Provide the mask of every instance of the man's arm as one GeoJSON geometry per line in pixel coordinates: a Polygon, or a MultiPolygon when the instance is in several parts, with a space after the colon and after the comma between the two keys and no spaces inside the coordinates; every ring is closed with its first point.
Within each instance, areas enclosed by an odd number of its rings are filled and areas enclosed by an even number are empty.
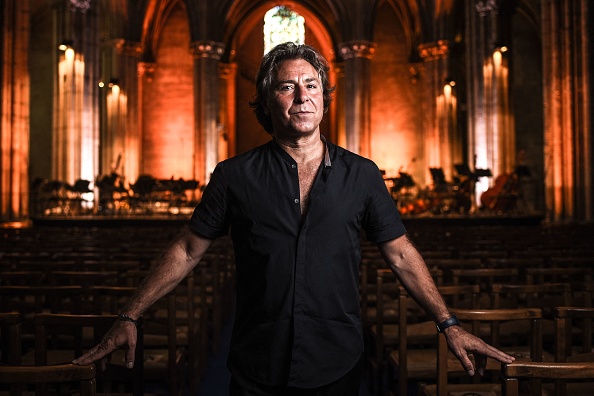
{"type": "MultiPolygon", "coordinates": [[[[378,244],[379,249],[384,259],[391,269],[401,282],[409,294],[432,318],[436,323],[440,323],[452,317],[430,274],[423,259],[418,251],[410,241],[406,235],[398,238],[378,244]]],[[[480,339],[465,331],[459,326],[451,326],[444,331],[450,348],[460,361],[470,376],[474,375],[475,368],[468,356],[469,352],[473,354],[476,362],[476,368],[481,376],[484,372],[487,356],[504,363],[511,363],[515,358],[485,343],[480,339]]]]}
{"type": "MultiPolygon", "coordinates": [[[[139,287],[126,303],[120,313],[134,320],[138,319],[149,307],[176,287],[199,262],[210,245],[212,240],[193,233],[188,227],[184,227],[180,233],[151,268],[139,287]]],[[[133,367],[137,335],[135,324],[127,320],[117,320],[99,344],[80,357],[74,360],[73,363],[82,365],[89,364],[104,357],[120,346],[125,346],[127,350],[126,355],[126,363],[129,368],[133,367]]]]}

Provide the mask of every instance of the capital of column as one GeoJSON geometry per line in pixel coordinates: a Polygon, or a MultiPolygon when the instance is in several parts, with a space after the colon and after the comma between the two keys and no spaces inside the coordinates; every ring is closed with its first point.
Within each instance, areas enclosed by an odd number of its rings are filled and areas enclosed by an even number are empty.
{"type": "Polygon", "coordinates": [[[156,63],[152,62],[138,62],[137,66],[138,74],[139,77],[144,77],[146,78],[148,82],[152,82],[154,77],[154,73],[156,68],[156,63]]]}
{"type": "Polygon", "coordinates": [[[136,41],[131,41],[123,39],[112,39],[114,40],[107,41],[103,44],[104,46],[111,47],[115,48],[116,54],[120,55],[124,55],[140,57],[143,49],[142,44],[136,41]]]}
{"type": "Polygon", "coordinates": [[[418,46],[418,51],[420,56],[423,61],[427,61],[445,58],[449,55],[449,42],[446,40],[440,40],[434,43],[430,43],[422,44],[418,46]]]}
{"type": "Polygon", "coordinates": [[[114,39],[106,44],[111,45],[115,48],[117,55],[125,55],[130,56],[137,57],[141,56],[143,51],[143,47],[142,43],[123,39],[114,39]]]}
{"type": "Polygon", "coordinates": [[[205,40],[195,41],[190,44],[190,52],[194,58],[209,58],[217,60],[220,60],[224,52],[225,47],[223,43],[205,40]]]}
{"type": "Polygon", "coordinates": [[[479,15],[484,16],[489,13],[496,11],[497,11],[497,5],[496,0],[476,0],[475,4],[475,8],[479,15]]]}
{"type": "Polygon", "coordinates": [[[75,12],[80,12],[84,13],[88,11],[91,7],[91,0],[68,0],[68,4],[71,10],[75,12]]]}
{"type": "Polygon", "coordinates": [[[340,53],[343,59],[360,58],[372,59],[375,51],[376,44],[369,41],[358,40],[354,41],[347,42],[340,44],[340,53]]]}

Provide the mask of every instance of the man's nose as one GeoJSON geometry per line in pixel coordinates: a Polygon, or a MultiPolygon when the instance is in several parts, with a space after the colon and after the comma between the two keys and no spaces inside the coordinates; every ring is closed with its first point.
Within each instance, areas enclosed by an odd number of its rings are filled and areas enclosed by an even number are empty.
{"type": "Polygon", "coordinates": [[[295,101],[299,103],[303,103],[309,100],[309,97],[307,91],[305,87],[299,86],[296,87],[295,96],[295,101]]]}

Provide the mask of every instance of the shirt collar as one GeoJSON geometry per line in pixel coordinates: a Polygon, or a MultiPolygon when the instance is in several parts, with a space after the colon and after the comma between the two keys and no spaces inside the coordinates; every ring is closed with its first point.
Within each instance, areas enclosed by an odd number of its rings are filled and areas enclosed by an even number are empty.
{"type": "MultiPolygon", "coordinates": [[[[330,153],[329,144],[327,140],[324,135],[320,134],[320,138],[323,142],[325,147],[324,162],[324,168],[332,168],[332,163],[330,157],[330,153]]],[[[272,145],[281,155],[287,159],[290,159],[290,161],[295,162],[286,151],[282,149],[280,145],[276,141],[274,138],[271,141],[272,145]]]]}
{"type": "Polygon", "coordinates": [[[320,137],[321,139],[324,143],[325,147],[324,164],[325,168],[331,168],[332,166],[332,164],[330,158],[329,149],[327,140],[324,135],[320,134],[320,137]]]}

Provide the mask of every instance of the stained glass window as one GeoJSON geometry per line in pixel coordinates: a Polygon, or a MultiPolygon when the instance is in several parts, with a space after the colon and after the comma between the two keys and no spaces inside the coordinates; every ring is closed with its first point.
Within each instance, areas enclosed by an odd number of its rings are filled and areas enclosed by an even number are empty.
{"type": "Polygon", "coordinates": [[[293,42],[297,44],[303,44],[305,36],[305,20],[302,16],[284,6],[277,6],[268,11],[265,15],[264,22],[264,53],[269,52],[275,45],[286,42],[293,42]]]}

